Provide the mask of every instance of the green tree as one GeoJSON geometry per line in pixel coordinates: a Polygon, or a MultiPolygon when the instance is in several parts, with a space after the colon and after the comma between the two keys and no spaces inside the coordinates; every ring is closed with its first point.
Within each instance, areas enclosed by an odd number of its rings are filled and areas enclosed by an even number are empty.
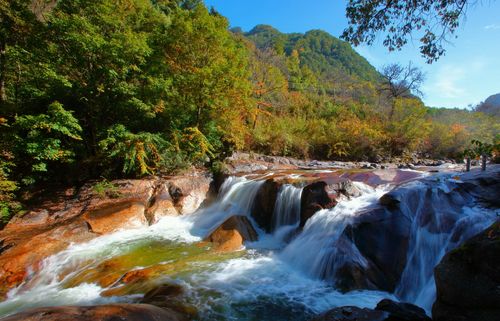
{"type": "Polygon", "coordinates": [[[26,167],[29,174],[23,177],[23,182],[27,184],[35,182],[35,180],[43,177],[42,173],[48,172],[50,166],[58,164],[70,163],[74,161],[76,143],[82,140],[80,134],[82,130],[77,120],[72,113],[64,109],[60,103],[56,102],[50,105],[46,114],[17,116],[13,125],[17,129],[16,142],[16,148],[18,164],[22,163],[26,167]]]}

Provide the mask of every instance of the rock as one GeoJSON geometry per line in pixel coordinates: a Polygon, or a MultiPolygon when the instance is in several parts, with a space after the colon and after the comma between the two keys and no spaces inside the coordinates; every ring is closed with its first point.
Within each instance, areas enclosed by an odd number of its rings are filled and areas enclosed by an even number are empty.
{"type": "Polygon", "coordinates": [[[174,311],[188,320],[196,319],[198,316],[198,312],[196,307],[192,305],[186,303],[183,297],[185,291],[183,287],[179,285],[175,284],[165,284],[151,290],[146,293],[141,301],[141,303],[149,304],[174,311]]]}
{"type": "Polygon", "coordinates": [[[151,178],[136,180],[120,180],[112,181],[113,193],[95,191],[95,182],[84,185],[79,191],[72,189],[53,191],[30,201],[31,207],[26,215],[14,217],[0,233],[1,246],[0,257],[0,299],[4,297],[8,290],[21,284],[27,276],[28,269],[36,272],[43,259],[66,248],[69,244],[88,241],[100,235],[123,229],[142,227],[156,222],[165,215],[176,215],[177,209],[183,214],[190,213],[198,208],[206,195],[211,181],[210,176],[204,172],[195,172],[188,175],[166,178],[151,178]],[[169,186],[174,186],[175,200],[170,194],[169,186]],[[173,209],[171,202],[175,203],[173,209]]]}
{"type": "Polygon", "coordinates": [[[250,221],[244,216],[233,216],[228,219],[205,239],[205,241],[213,243],[216,251],[226,252],[238,250],[242,247],[244,242],[249,241],[257,241],[258,236],[250,221]]]}
{"type": "Polygon", "coordinates": [[[83,219],[89,224],[92,232],[100,234],[108,234],[123,229],[130,229],[144,227],[148,225],[148,222],[145,215],[146,205],[140,202],[134,202],[126,201],[113,204],[88,212],[83,215],[83,219]]]}
{"type": "Polygon", "coordinates": [[[348,238],[349,242],[353,243],[366,260],[366,266],[359,265],[357,261],[349,262],[339,269],[336,279],[336,285],[341,289],[345,291],[356,289],[378,289],[390,292],[394,291],[399,281],[402,272],[406,264],[406,259],[409,242],[409,236],[411,224],[411,220],[403,215],[393,215],[389,210],[382,208],[375,208],[359,216],[356,221],[346,227],[342,235],[348,238]]]}
{"type": "Polygon", "coordinates": [[[152,201],[152,205],[147,209],[146,216],[149,224],[154,224],[158,222],[162,218],[166,216],[175,216],[179,215],[169,191],[167,184],[162,184],[158,190],[152,201]]]}
{"type": "Polygon", "coordinates": [[[183,215],[192,214],[200,207],[207,197],[212,179],[210,176],[203,172],[190,175],[175,177],[170,178],[168,190],[170,195],[179,214],[183,215]]]}
{"type": "Polygon", "coordinates": [[[500,219],[484,231],[465,242],[462,246],[446,254],[434,270],[437,290],[437,298],[432,309],[434,321],[454,320],[459,321],[463,320],[476,321],[497,320],[500,313],[500,219]]]}
{"type": "Polygon", "coordinates": [[[111,305],[88,306],[84,307],[78,306],[66,306],[39,308],[26,311],[0,319],[2,321],[119,321],[178,321],[189,320],[177,312],[167,309],[163,309],[152,305],[142,304],[109,304],[111,305]]]}
{"type": "MultiPolygon", "coordinates": [[[[336,287],[344,291],[359,289],[375,289],[393,292],[400,281],[402,273],[406,265],[414,221],[421,228],[425,228],[429,233],[442,234],[449,234],[452,244],[459,244],[471,236],[476,229],[461,218],[464,208],[479,203],[483,205],[488,204],[493,208],[500,197],[500,189],[498,185],[500,166],[492,166],[487,172],[464,174],[454,179],[430,177],[399,186],[382,197],[378,204],[366,209],[363,213],[358,213],[346,227],[340,237],[332,246],[336,249],[338,257],[347,258],[343,260],[338,260],[325,267],[323,277],[334,282],[336,287]]],[[[463,293],[464,289],[454,293],[463,293]]]]}
{"type": "Polygon", "coordinates": [[[345,306],[332,309],[310,320],[313,321],[363,321],[382,321],[387,320],[388,313],[383,311],[379,311],[365,308],[361,308],[352,306],[345,306]]]}
{"type": "Polygon", "coordinates": [[[428,317],[423,309],[412,304],[399,302],[395,302],[388,299],[384,299],[377,304],[375,310],[389,312],[389,317],[385,320],[396,321],[432,321],[430,317],[428,317]]]}
{"type": "Polygon", "coordinates": [[[264,182],[255,196],[254,203],[251,210],[251,214],[259,226],[267,232],[271,232],[272,228],[273,213],[274,211],[276,201],[281,184],[276,181],[272,179],[269,179],[264,182]]]}
{"type": "Polygon", "coordinates": [[[308,219],[313,216],[316,212],[322,209],[328,209],[333,207],[338,203],[335,199],[336,194],[333,194],[331,188],[329,193],[328,184],[323,181],[319,181],[306,186],[303,190],[301,198],[301,214],[300,227],[303,227],[308,219]]]}
{"type": "Polygon", "coordinates": [[[388,299],[381,300],[375,309],[371,309],[348,306],[340,307],[328,311],[312,319],[311,321],[347,321],[351,320],[356,321],[431,321],[431,319],[426,315],[424,310],[418,307],[408,303],[401,303],[392,301],[388,299]]]}

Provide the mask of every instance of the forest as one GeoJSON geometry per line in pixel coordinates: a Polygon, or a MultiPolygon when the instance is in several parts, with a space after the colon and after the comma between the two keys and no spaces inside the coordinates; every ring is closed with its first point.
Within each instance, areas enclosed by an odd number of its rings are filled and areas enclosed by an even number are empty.
{"type": "Polygon", "coordinates": [[[59,183],[74,184],[96,178],[134,177],[171,173],[193,166],[206,166],[219,171],[222,160],[236,150],[313,159],[388,161],[395,157],[459,158],[472,139],[492,143],[500,125],[497,117],[470,110],[437,109],[425,106],[415,92],[394,97],[381,90],[385,77],[347,44],[323,31],[316,30],[301,34],[284,34],[269,26],[260,25],[247,32],[230,26],[226,18],[197,0],[102,0],[42,1],[0,0],[0,183],[0,216],[5,220],[18,210],[21,193],[35,187],[59,183]]]}

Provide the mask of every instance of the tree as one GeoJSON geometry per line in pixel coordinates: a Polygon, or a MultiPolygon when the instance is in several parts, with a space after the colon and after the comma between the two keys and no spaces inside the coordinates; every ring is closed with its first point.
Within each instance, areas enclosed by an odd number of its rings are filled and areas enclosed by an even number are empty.
{"type": "Polygon", "coordinates": [[[390,64],[383,67],[381,73],[383,77],[379,90],[387,95],[392,101],[391,109],[389,119],[393,118],[395,106],[395,101],[400,98],[409,98],[413,95],[420,96],[422,95],[420,88],[425,79],[425,75],[419,68],[415,67],[410,63],[406,67],[396,63],[390,64]]]}
{"type": "Polygon", "coordinates": [[[446,52],[443,46],[455,32],[464,18],[468,8],[476,2],[475,0],[420,0],[416,1],[398,0],[349,0],[346,11],[349,25],[342,34],[342,38],[357,46],[362,43],[372,44],[379,32],[385,32],[386,36],[383,43],[390,51],[398,50],[407,44],[409,39],[415,31],[420,32],[420,54],[430,63],[437,60],[446,52]]]}

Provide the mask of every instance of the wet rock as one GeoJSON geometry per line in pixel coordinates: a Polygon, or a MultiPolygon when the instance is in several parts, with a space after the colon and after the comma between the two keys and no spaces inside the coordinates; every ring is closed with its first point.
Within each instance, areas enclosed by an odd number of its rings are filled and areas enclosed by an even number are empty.
{"type": "Polygon", "coordinates": [[[500,165],[490,165],[486,172],[474,171],[464,174],[461,178],[462,184],[460,184],[463,190],[477,198],[483,206],[493,208],[500,208],[500,165]]]}
{"type": "Polygon", "coordinates": [[[303,227],[308,219],[313,216],[316,212],[322,209],[328,209],[333,207],[338,203],[335,199],[336,194],[332,193],[332,190],[329,191],[328,184],[323,181],[319,181],[306,186],[303,190],[301,198],[301,212],[300,227],[303,227]]]}
{"type": "Polygon", "coordinates": [[[370,309],[351,306],[346,306],[344,307],[339,307],[328,311],[310,320],[311,321],[370,321],[382,321],[387,320],[388,313],[383,311],[378,311],[370,309]]]}
{"type": "Polygon", "coordinates": [[[158,222],[162,218],[166,216],[175,216],[179,215],[179,214],[174,204],[174,201],[169,192],[168,184],[161,184],[161,185],[155,195],[151,205],[147,210],[146,215],[149,224],[154,224],[158,222]]]}
{"type": "Polygon", "coordinates": [[[392,301],[388,299],[384,299],[377,304],[375,310],[388,312],[389,316],[385,320],[392,321],[432,321],[430,317],[428,317],[423,309],[412,304],[392,301]]]}
{"type": "Polygon", "coordinates": [[[174,178],[170,181],[169,192],[179,213],[183,215],[194,213],[199,208],[206,198],[209,191],[211,180],[209,177],[199,176],[197,177],[186,177],[174,178]]]}
{"type": "Polygon", "coordinates": [[[168,186],[169,193],[179,214],[185,215],[194,213],[203,203],[207,197],[212,179],[210,176],[203,172],[190,175],[169,178],[169,188],[168,186]]]}
{"type": "Polygon", "coordinates": [[[19,285],[28,276],[27,269],[36,271],[43,259],[66,248],[69,244],[88,241],[100,235],[111,233],[117,230],[141,227],[155,222],[165,215],[174,214],[178,210],[185,214],[196,210],[203,200],[210,183],[210,176],[202,172],[195,172],[184,176],[165,178],[150,178],[138,180],[117,180],[111,182],[113,193],[101,193],[95,190],[95,182],[87,184],[79,190],[74,189],[51,192],[37,200],[32,200],[30,209],[25,215],[15,217],[0,233],[0,240],[2,240],[2,250],[0,254],[0,298],[3,298],[8,290],[19,285]],[[175,186],[177,192],[175,201],[166,186],[175,186]],[[174,201],[175,210],[171,207],[170,200],[174,201]]]}
{"type": "Polygon", "coordinates": [[[189,320],[177,312],[167,309],[163,309],[152,305],[142,304],[110,304],[112,305],[88,306],[85,307],[73,306],[50,307],[33,309],[0,319],[2,321],[119,321],[177,321],[189,320]]]}
{"type": "Polygon", "coordinates": [[[227,220],[206,238],[205,241],[213,243],[216,251],[226,252],[238,250],[243,246],[244,242],[249,241],[257,241],[258,236],[250,221],[244,216],[232,216],[227,220]]]}
{"type": "Polygon", "coordinates": [[[377,208],[368,211],[362,215],[353,223],[345,228],[342,236],[348,238],[356,247],[366,261],[364,265],[357,264],[357,261],[350,262],[346,262],[344,266],[340,268],[337,274],[336,283],[338,287],[345,291],[363,288],[384,290],[391,292],[395,289],[406,264],[406,259],[409,243],[409,237],[411,225],[411,220],[403,215],[394,215],[385,208],[377,208]]]}
{"type": "Polygon", "coordinates": [[[145,215],[146,205],[140,202],[132,202],[127,201],[114,204],[88,212],[83,215],[83,219],[89,224],[92,232],[100,234],[108,234],[123,229],[133,229],[147,226],[148,222],[145,215]]]}
{"type": "Polygon", "coordinates": [[[175,284],[164,284],[147,292],[141,301],[141,303],[149,304],[174,311],[187,320],[197,319],[198,313],[196,306],[191,305],[186,303],[183,297],[185,291],[183,287],[179,285],[175,284]]]}
{"type": "Polygon", "coordinates": [[[269,179],[264,182],[255,196],[254,203],[252,207],[251,214],[259,226],[267,232],[271,232],[272,228],[273,213],[278,194],[281,185],[282,184],[272,179],[269,179]]]}
{"type": "Polygon", "coordinates": [[[426,315],[424,310],[412,304],[395,302],[385,298],[384,300],[380,301],[375,309],[371,309],[347,306],[343,307],[339,307],[328,311],[312,319],[311,321],[347,321],[351,320],[356,321],[431,321],[431,319],[426,315]]]}
{"type": "MultiPolygon", "coordinates": [[[[325,279],[334,281],[336,286],[344,291],[359,289],[376,289],[393,292],[400,281],[402,273],[407,263],[411,232],[414,227],[423,228],[429,233],[438,235],[446,233],[450,234],[450,241],[457,245],[472,236],[474,230],[467,221],[461,220],[464,208],[487,202],[492,207],[500,196],[500,190],[497,185],[500,168],[492,166],[486,173],[464,174],[456,178],[426,178],[419,181],[402,185],[383,196],[377,205],[367,209],[362,213],[358,213],[351,223],[346,227],[341,236],[334,244],[338,256],[348,258],[340,262],[336,261],[324,267],[325,279]]],[[[453,293],[466,293],[464,288],[453,293]]]]}
{"type": "Polygon", "coordinates": [[[500,314],[500,219],[490,227],[467,241],[460,247],[445,255],[434,271],[437,290],[437,299],[433,306],[433,319],[437,321],[454,320],[459,321],[463,320],[476,321],[496,320],[500,314]]]}

